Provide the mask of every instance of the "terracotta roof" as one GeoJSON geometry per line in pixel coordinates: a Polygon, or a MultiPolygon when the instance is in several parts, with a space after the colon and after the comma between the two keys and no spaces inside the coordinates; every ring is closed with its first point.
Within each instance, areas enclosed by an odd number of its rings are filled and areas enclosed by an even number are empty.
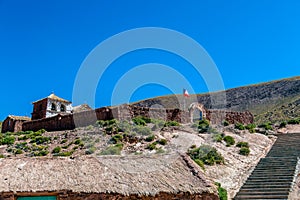
{"type": "Polygon", "coordinates": [[[36,101],[34,102],[33,103],[33,104],[43,100],[46,99],[50,99],[60,101],[60,102],[71,103],[71,101],[66,100],[57,96],[53,93],[47,97],[44,98],[36,101]]]}
{"type": "Polygon", "coordinates": [[[73,113],[76,113],[84,111],[92,110],[92,108],[87,104],[83,104],[81,105],[80,105],[73,107],[73,113]]]}
{"type": "Polygon", "coordinates": [[[18,116],[10,115],[7,117],[15,120],[29,121],[31,120],[31,118],[26,116],[18,116]]]}
{"type": "Polygon", "coordinates": [[[191,194],[216,193],[216,188],[212,182],[205,177],[201,169],[186,154],[181,155],[177,154],[144,156],[109,156],[89,157],[85,156],[71,159],[66,157],[50,158],[8,158],[0,159],[0,192],[12,191],[13,192],[29,192],[34,191],[38,192],[47,191],[57,191],[66,190],[74,192],[97,193],[115,193],[125,195],[135,194],[138,195],[155,195],[161,192],[176,194],[182,192],[187,192],[191,194]]]}

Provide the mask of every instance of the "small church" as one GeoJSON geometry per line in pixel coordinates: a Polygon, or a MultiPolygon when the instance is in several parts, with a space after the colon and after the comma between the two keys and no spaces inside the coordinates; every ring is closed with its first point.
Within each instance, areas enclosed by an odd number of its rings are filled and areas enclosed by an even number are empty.
{"type": "Polygon", "coordinates": [[[58,114],[71,114],[73,110],[72,106],[72,102],[69,101],[59,97],[52,93],[52,94],[45,98],[33,102],[33,110],[31,120],[34,120],[46,118],[54,116],[58,114]]]}
{"type": "Polygon", "coordinates": [[[4,120],[2,124],[2,128],[1,132],[3,133],[8,132],[17,132],[22,130],[22,124],[27,121],[37,120],[51,117],[55,116],[59,114],[62,115],[66,115],[74,113],[78,111],[87,110],[92,110],[89,106],[85,104],[74,107],[72,106],[72,102],[57,96],[53,93],[52,94],[46,97],[36,101],[32,103],[33,105],[33,111],[31,114],[31,118],[23,116],[18,116],[10,115],[4,120]]]}

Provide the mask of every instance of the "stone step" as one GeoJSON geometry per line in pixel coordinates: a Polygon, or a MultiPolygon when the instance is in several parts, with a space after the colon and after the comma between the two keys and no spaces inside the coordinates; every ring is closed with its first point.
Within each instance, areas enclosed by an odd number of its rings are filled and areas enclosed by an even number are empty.
{"type": "Polygon", "coordinates": [[[234,200],[250,199],[264,200],[266,199],[275,200],[288,199],[288,195],[284,194],[272,195],[258,195],[260,194],[256,195],[252,194],[250,195],[239,195],[234,198],[234,200]]]}

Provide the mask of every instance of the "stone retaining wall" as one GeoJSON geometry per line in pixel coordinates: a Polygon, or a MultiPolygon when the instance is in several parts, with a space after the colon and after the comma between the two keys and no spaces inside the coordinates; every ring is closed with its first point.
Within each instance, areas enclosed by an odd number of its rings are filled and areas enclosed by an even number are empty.
{"type": "MultiPolygon", "coordinates": [[[[36,131],[42,129],[49,131],[71,130],[77,127],[82,127],[95,124],[96,120],[109,120],[114,118],[120,120],[129,120],[136,116],[143,116],[152,118],[161,119],[167,121],[171,120],[176,121],[182,123],[189,123],[190,121],[189,113],[185,111],[178,109],[159,109],[147,108],[129,105],[125,104],[126,105],[122,105],[114,107],[104,107],[89,111],[85,111],[73,114],[65,115],[58,115],[53,117],[37,120],[27,121],[22,124],[22,130],[24,131],[31,130],[36,131]]],[[[239,122],[245,124],[253,123],[253,116],[249,111],[243,112],[235,112],[224,110],[206,110],[206,117],[210,120],[212,124],[216,124],[221,123],[225,120],[233,124],[239,122]]]]}

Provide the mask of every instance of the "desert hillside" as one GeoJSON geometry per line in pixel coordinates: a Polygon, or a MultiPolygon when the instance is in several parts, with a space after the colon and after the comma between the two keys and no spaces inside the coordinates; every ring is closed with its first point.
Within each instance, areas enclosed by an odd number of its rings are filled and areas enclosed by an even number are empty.
{"type": "MultiPolygon", "coordinates": [[[[300,76],[285,79],[247,86],[230,89],[225,91],[226,97],[226,105],[220,105],[216,108],[224,108],[237,111],[249,110],[255,115],[255,119],[258,123],[269,121],[273,122],[295,117],[300,115],[299,105],[300,99],[300,76]]],[[[134,103],[141,106],[150,107],[155,104],[159,104],[167,108],[172,107],[180,107],[183,101],[182,99],[182,95],[169,95],[171,96],[166,96],[149,99],[134,103]]],[[[195,96],[192,95],[189,101],[197,100],[208,108],[212,108],[210,94],[198,94],[195,96]]],[[[213,95],[221,95],[223,93],[213,93],[213,95]]]]}

